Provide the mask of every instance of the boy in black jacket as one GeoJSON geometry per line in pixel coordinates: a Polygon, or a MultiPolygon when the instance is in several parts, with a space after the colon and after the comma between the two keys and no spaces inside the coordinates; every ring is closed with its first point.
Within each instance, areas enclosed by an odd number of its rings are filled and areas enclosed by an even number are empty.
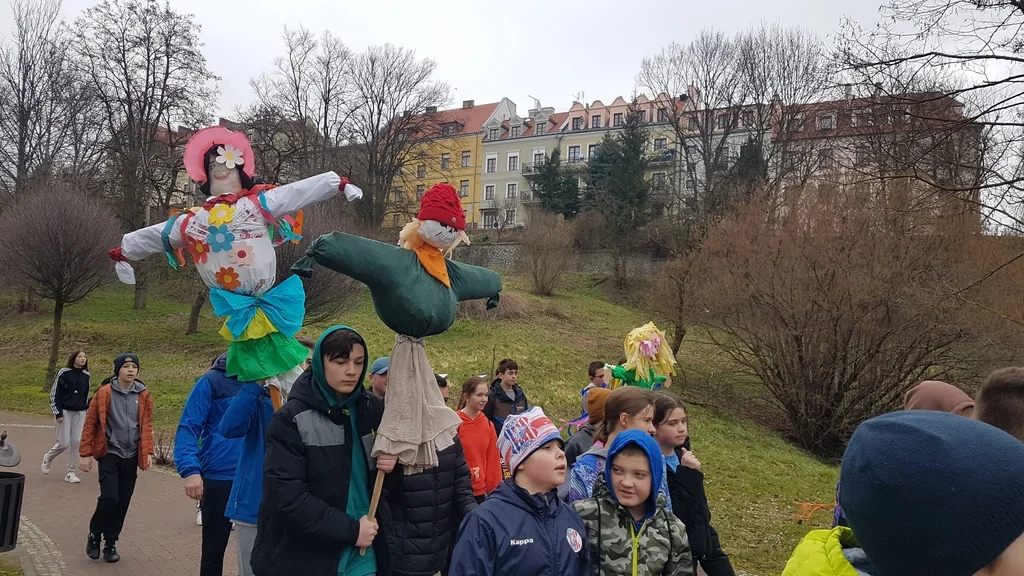
{"type": "Polygon", "coordinates": [[[496,371],[496,376],[491,385],[488,402],[483,411],[484,415],[488,417],[495,426],[496,433],[500,438],[502,427],[507,417],[511,415],[516,415],[526,412],[530,406],[525,393],[518,383],[518,375],[519,371],[517,363],[510,359],[502,359],[496,371]]]}
{"type": "MultiPolygon", "coordinates": [[[[362,385],[366,370],[366,343],[359,334],[346,326],[335,326],[324,332],[314,348],[312,366],[295,383],[284,406],[274,415],[268,430],[263,482],[264,486],[251,562],[254,574],[258,576],[294,575],[317,576],[389,574],[383,538],[375,538],[379,529],[376,520],[368,517],[374,465],[369,453],[383,413],[383,402],[365,391],[362,385]]],[[[387,473],[393,470],[397,458],[381,456],[375,465],[387,473]]]]}
{"type": "Polygon", "coordinates": [[[703,483],[704,477],[700,469],[701,464],[689,449],[689,442],[687,416],[682,401],[676,397],[665,393],[657,393],[655,403],[655,437],[665,457],[667,483],[672,503],[672,511],[685,524],[694,564],[700,566],[708,576],[736,576],[727,554],[723,550],[717,533],[711,524],[711,515],[703,483]]]}

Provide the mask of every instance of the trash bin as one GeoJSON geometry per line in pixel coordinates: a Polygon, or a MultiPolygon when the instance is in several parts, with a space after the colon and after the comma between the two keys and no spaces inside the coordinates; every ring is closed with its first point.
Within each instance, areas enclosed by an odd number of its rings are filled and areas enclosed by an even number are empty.
{"type": "Polygon", "coordinates": [[[23,500],[25,475],[6,472],[0,472],[0,553],[7,552],[13,550],[17,542],[21,509],[23,500]]]}

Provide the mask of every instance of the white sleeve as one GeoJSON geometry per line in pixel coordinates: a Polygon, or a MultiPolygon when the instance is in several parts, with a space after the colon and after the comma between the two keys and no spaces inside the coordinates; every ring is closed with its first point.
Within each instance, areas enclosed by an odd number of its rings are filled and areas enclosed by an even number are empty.
{"type": "MultiPolygon", "coordinates": [[[[138,261],[150,256],[164,252],[164,245],[162,239],[162,234],[167,224],[166,221],[149,226],[124,235],[121,245],[122,255],[129,260],[138,261]]],[[[172,248],[180,248],[182,244],[179,222],[175,222],[169,234],[169,240],[172,248]]]]}
{"type": "MultiPolygon", "coordinates": [[[[338,193],[341,179],[335,172],[327,172],[300,181],[274,188],[264,193],[269,211],[277,218],[311,205],[333,197],[338,193]]],[[[353,185],[347,184],[344,191],[347,199],[351,201],[362,196],[361,190],[353,185]]]]}

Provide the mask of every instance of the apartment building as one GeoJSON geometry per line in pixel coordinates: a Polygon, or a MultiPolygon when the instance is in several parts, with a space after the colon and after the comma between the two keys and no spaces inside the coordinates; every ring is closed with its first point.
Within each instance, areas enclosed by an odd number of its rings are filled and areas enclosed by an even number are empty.
{"type": "MultiPolygon", "coordinates": [[[[408,198],[418,200],[428,188],[440,182],[447,182],[458,190],[466,215],[467,227],[478,227],[480,223],[481,190],[480,179],[484,167],[483,148],[484,126],[494,118],[508,118],[514,114],[515,104],[506,98],[498,102],[477,105],[473,100],[465,100],[459,108],[447,110],[427,109],[425,115],[430,116],[430,133],[413,135],[418,140],[409,156],[412,160],[404,167],[401,181],[395,184],[408,198]]],[[[406,215],[396,213],[386,225],[400,225],[404,223],[406,215]]]]}

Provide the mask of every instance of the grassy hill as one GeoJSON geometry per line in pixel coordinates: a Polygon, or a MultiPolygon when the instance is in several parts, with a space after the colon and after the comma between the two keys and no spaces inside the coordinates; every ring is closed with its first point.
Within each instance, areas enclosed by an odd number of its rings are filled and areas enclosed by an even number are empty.
{"type": "MultiPolygon", "coordinates": [[[[629,330],[649,320],[642,312],[614,304],[585,276],[573,276],[556,298],[542,299],[524,293],[526,285],[516,277],[506,278],[506,293],[519,314],[507,319],[460,319],[447,333],[428,339],[427,352],[435,371],[450,374],[454,398],[463,378],[490,372],[495,361],[505,357],[515,358],[521,367],[520,381],[533,404],[541,405],[554,420],[575,418],[579,412],[579,389],[585,384],[587,363],[595,359],[615,361],[622,353],[622,339],[629,330]]],[[[712,512],[724,546],[738,568],[764,576],[779,574],[794,545],[809,528],[795,523],[796,502],[832,503],[836,470],[788,444],[775,433],[731,415],[693,406],[689,412],[694,449],[703,464],[712,512]]],[[[226,347],[216,332],[220,325],[206,308],[197,334],[186,337],[189,291],[171,285],[152,290],[146,310],[132,310],[132,290],[118,285],[97,292],[84,302],[65,310],[63,355],[80,346],[90,355],[90,367],[95,381],[111,373],[114,356],[129,349],[141,356],[141,378],[154,393],[156,425],[171,432],[193,382],[226,347]]],[[[3,318],[0,339],[0,409],[48,414],[48,393],[42,389],[51,319],[45,312],[39,316],[11,314],[3,318]]],[[[371,358],[389,353],[395,336],[375,316],[368,295],[363,293],[356,307],[336,320],[359,330],[367,340],[371,358]]],[[[680,356],[681,364],[707,362],[708,356],[700,343],[686,342],[680,356]]],[[[327,325],[308,327],[302,331],[313,338],[327,325]]],[[[815,523],[825,527],[831,518],[820,512],[815,523]]],[[[672,389],[686,398],[687,390],[672,389]]]]}

